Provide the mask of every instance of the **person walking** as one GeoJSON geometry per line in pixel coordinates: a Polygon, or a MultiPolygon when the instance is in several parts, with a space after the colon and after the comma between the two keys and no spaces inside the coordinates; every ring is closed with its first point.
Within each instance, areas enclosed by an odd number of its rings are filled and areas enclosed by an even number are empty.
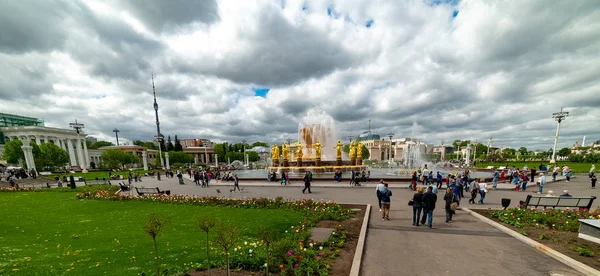
{"type": "Polygon", "coordinates": [[[476,181],[472,181],[470,185],[471,193],[471,197],[468,202],[470,203],[468,204],[475,204],[475,200],[477,196],[479,193],[479,183],[475,180],[476,181]]]}
{"type": "Polygon", "coordinates": [[[391,198],[392,194],[391,190],[388,189],[388,184],[384,182],[384,189],[382,193],[381,191],[381,200],[383,212],[382,213],[382,220],[389,220],[389,215],[391,204],[391,198]]]}
{"type": "Polygon", "coordinates": [[[478,188],[480,196],[479,203],[480,204],[484,204],[484,199],[488,191],[487,187],[487,183],[485,183],[485,179],[483,178],[481,178],[478,184],[479,186],[478,188]]]}
{"type": "Polygon", "coordinates": [[[239,185],[239,179],[237,175],[238,174],[234,174],[234,188],[233,190],[235,193],[236,187],[238,191],[241,191],[239,185]]]}
{"type": "Polygon", "coordinates": [[[445,205],[446,217],[446,223],[447,223],[451,222],[452,218],[453,215],[455,211],[451,208],[452,203],[457,202],[457,197],[455,193],[454,194],[454,189],[453,187],[446,189],[446,193],[444,196],[445,205]]]}
{"type": "Polygon", "coordinates": [[[540,173],[540,177],[539,177],[537,182],[538,188],[538,194],[542,194],[543,190],[543,187],[546,183],[546,178],[544,174],[542,173],[540,173]]]}
{"type": "Polygon", "coordinates": [[[528,181],[529,181],[528,177],[526,172],[523,172],[521,176],[521,191],[526,191],[528,181]]]}
{"type": "Polygon", "coordinates": [[[381,213],[382,209],[381,198],[381,193],[384,189],[384,185],[385,183],[383,179],[381,179],[379,183],[379,184],[376,185],[376,194],[379,206],[379,210],[381,213]]]}
{"type": "Polygon", "coordinates": [[[594,176],[596,169],[594,164],[592,164],[588,174],[588,176],[591,178],[593,174],[594,176]]]}
{"type": "Polygon", "coordinates": [[[442,175],[438,170],[436,176],[437,187],[439,190],[442,186],[443,177],[442,175]]]}
{"type": "Polygon", "coordinates": [[[559,170],[559,166],[557,165],[555,165],[553,169],[552,176],[553,183],[555,180],[556,182],[556,177],[558,174],[559,170]]]}
{"type": "Polygon", "coordinates": [[[433,211],[434,211],[437,199],[437,196],[433,191],[434,186],[429,186],[426,193],[423,196],[423,202],[422,200],[423,208],[423,215],[421,220],[421,224],[424,225],[427,217],[427,224],[429,229],[432,229],[432,225],[433,211]]]}
{"type": "Polygon", "coordinates": [[[492,184],[493,188],[496,189],[497,187],[498,182],[500,177],[500,173],[496,170],[498,169],[494,169],[492,184]]]}
{"type": "Polygon", "coordinates": [[[424,195],[424,189],[423,187],[419,187],[416,193],[414,194],[412,199],[413,205],[412,204],[413,210],[413,226],[419,226],[419,220],[421,216],[423,193],[424,195]]]}
{"type": "Polygon", "coordinates": [[[308,193],[312,193],[310,187],[311,183],[310,182],[310,178],[308,172],[306,172],[304,178],[303,177],[304,185],[304,189],[302,191],[303,195],[308,188],[308,193]]]}
{"type": "Polygon", "coordinates": [[[573,175],[572,170],[571,168],[567,167],[567,170],[565,174],[566,180],[566,182],[570,182],[570,180],[572,176],[573,175]]]}
{"type": "Polygon", "coordinates": [[[286,180],[286,176],[284,171],[282,171],[281,174],[281,183],[279,184],[284,185],[284,184],[287,185],[286,180]]]}
{"type": "Polygon", "coordinates": [[[355,182],[355,176],[356,178],[355,172],[353,169],[351,172],[350,183],[348,184],[353,185],[355,182]]]}
{"type": "Polygon", "coordinates": [[[595,174],[592,174],[591,181],[591,188],[594,189],[595,189],[595,184],[596,186],[597,179],[595,174]]]}

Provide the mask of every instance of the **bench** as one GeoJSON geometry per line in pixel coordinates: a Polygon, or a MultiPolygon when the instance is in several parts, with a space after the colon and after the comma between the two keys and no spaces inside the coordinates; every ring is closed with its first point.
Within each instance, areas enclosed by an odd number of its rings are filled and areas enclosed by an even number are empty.
{"type": "Polygon", "coordinates": [[[536,195],[528,195],[526,201],[521,204],[524,208],[531,206],[537,207],[541,206],[545,208],[550,207],[554,208],[559,207],[573,207],[582,209],[584,208],[589,210],[591,207],[593,202],[596,198],[596,196],[584,197],[552,197],[536,195]]]}
{"type": "Polygon", "coordinates": [[[85,185],[87,186],[90,185],[94,185],[105,184],[110,185],[110,182],[107,182],[106,178],[99,179],[97,176],[94,183],[91,181],[85,181],[85,185]]]}
{"type": "Polygon", "coordinates": [[[50,188],[50,185],[48,183],[44,184],[40,183],[38,184],[21,184],[22,188],[50,188]]]}
{"type": "Polygon", "coordinates": [[[164,194],[169,195],[171,194],[170,190],[166,190],[162,191],[157,187],[151,188],[146,188],[142,187],[142,188],[135,187],[136,191],[138,194],[138,195],[142,196],[146,194],[159,194],[163,195],[164,194]]]}

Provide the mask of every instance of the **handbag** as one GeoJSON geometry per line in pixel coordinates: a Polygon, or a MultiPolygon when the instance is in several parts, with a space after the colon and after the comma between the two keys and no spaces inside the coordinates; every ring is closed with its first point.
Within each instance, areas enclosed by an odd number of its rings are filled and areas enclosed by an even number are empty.
{"type": "Polygon", "coordinates": [[[413,206],[414,204],[414,200],[410,200],[409,199],[408,206],[413,206]]]}
{"type": "Polygon", "coordinates": [[[453,212],[454,211],[458,209],[458,203],[454,202],[450,204],[450,208],[453,212]]]}

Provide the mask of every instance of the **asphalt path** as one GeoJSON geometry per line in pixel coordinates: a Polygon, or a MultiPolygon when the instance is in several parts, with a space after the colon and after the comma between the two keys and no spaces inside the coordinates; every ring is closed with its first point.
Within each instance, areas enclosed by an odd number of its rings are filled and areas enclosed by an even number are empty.
{"type": "MultiPolygon", "coordinates": [[[[299,182],[284,186],[271,182],[245,184],[241,181],[242,192],[230,192],[233,187],[232,182],[217,183],[213,179],[213,186],[206,188],[197,186],[189,179],[185,180],[186,185],[179,185],[177,179],[164,178],[160,181],[146,177],[143,182],[133,183],[138,187],[157,187],[170,190],[172,194],[181,194],[207,196],[217,196],[217,189],[221,190],[221,196],[230,197],[281,197],[295,199],[311,198],[318,200],[331,200],[342,203],[358,203],[375,205],[371,213],[361,271],[361,275],[529,275],[581,275],[567,266],[465,213],[458,211],[452,223],[445,223],[443,204],[443,191],[440,190],[437,206],[434,213],[433,228],[412,226],[412,208],[406,204],[414,193],[401,184],[390,185],[393,193],[390,221],[383,221],[377,205],[374,184],[368,183],[360,187],[353,187],[345,183],[336,183],[332,185],[314,185],[311,193],[302,194],[303,185],[299,182]]],[[[579,175],[570,182],[561,181],[547,184],[544,191],[553,190],[557,195],[567,188],[573,196],[600,196],[600,190],[589,188],[589,180],[586,175],[579,175]]],[[[464,199],[462,205],[471,208],[501,208],[500,202],[502,198],[511,198],[513,207],[530,192],[516,192],[508,190],[493,190],[486,196],[485,204],[468,205],[464,199]]],[[[594,202],[594,207],[598,207],[600,202],[594,202]]]]}

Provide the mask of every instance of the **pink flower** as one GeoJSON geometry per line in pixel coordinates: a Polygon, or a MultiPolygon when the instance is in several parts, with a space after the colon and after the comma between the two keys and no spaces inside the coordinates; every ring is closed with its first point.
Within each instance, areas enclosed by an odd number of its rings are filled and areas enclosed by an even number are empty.
{"type": "Polygon", "coordinates": [[[294,268],[298,268],[299,264],[295,264],[294,267],[294,268]]]}
{"type": "Polygon", "coordinates": [[[317,260],[320,260],[322,258],[319,256],[318,255],[317,260]]]}

